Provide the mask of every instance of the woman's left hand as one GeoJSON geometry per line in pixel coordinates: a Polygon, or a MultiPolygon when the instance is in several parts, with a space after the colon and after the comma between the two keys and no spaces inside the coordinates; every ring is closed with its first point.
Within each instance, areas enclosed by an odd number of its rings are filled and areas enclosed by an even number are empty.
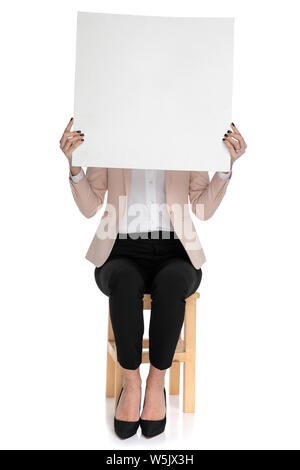
{"type": "Polygon", "coordinates": [[[241,155],[245,153],[247,146],[247,145],[243,137],[232,121],[231,125],[232,131],[228,130],[226,134],[224,134],[224,136],[223,140],[225,144],[229,150],[231,158],[231,170],[233,164],[241,155]]]}

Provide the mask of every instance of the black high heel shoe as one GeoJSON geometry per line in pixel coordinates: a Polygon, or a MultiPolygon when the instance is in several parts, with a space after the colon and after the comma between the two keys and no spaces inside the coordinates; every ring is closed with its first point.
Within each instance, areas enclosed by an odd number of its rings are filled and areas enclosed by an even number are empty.
{"type": "MultiPolygon", "coordinates": [[[[117,419],[114,415],[114,428],[115,432],[118,436],[119,437],[123,439],[126,439],[133,436],[137,432],[140,422],[140,420],[134,421],[125,421],[117,419]]],[[[116,408],[118,406],[121,395],[123,391],[123,387],[122,387],[118,400],[116,408]]]]}
{"type": "MultiPolygon", "coordinates": [[[[146,437],[153,437],[158,435],[164,432],[166,424],[166,413],[164,418],[160,420],[145,420],[141,418],[140,419],[140,424],[142,432],[142,434],[146,437]]],[[[164,392],[165,406],[166,408],[166,392],[164,387],[164,392]]]]}

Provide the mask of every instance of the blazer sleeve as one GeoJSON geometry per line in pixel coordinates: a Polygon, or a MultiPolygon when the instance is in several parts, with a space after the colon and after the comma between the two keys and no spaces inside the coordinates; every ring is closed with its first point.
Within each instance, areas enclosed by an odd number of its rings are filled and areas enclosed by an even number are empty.
{"type": "Polygon", "coordinates": [[[88,167],[81,180],[76,183],[72,180],[69,173],[69,181],[73,197],[80,211],[85,217],[89,218],[95,215],[102,206],[104,202],[105,195],[107,190],[108,183],[107,174],[107,168],[88,167]]]}
{"type": "Polygon", "coordinates": [[[189,197],[192,211],[200,220],[207,220],[212,216],[220,204],[224,196],[232,175],[232,171],[229,179],[222,180],[217,171],[210,181],[208,171],[190,171],[189,197]]]}

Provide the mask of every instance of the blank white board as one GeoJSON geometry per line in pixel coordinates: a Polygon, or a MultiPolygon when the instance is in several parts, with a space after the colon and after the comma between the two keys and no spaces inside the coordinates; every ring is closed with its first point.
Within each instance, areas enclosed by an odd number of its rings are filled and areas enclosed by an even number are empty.
{"type": "Polygon", "coordinates": [[[85,140],[73,153],[72,165],[118,168],[224,171],[229,170],[230,163],[229,153],[222,139],[231,122],[233,65],[233,34],[234,18],[191,18],[109,14],[89,12],[78,12],[77,21],[74,114],[74,130],[80,129],[85,135],[85,140]]]}

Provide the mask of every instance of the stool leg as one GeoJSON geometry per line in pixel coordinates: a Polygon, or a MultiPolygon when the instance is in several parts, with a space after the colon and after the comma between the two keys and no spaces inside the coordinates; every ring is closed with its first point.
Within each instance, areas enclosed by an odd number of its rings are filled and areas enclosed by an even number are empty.
{"type": "Polygon", "coordinates": [[[184,327],[184,336],[186,355],[186,360],[184,363],[184,381],[183,408],[184,413],[194,413],[195,409],[195,370],[196,348],[196,299],[186,304],[185,320],[184,327]]]}
{"type": "Polygon", "coordinates": [[[115,366],[114,361],[108,351],[107,353],[107,357],[106,376],[106,397],[114,397],[115,391],[115,366]]]}
{"type": "Polygon", "coordinates": [[[173,361],[169,374],[169,391],[170,395],[178,395],[180,391],[180,362],[176,361],[173,361]]]}
{"type": "Polygon", "coordinates": [[[115,364],[115,407],[116,409],[118,399],[123,385],[123,373],[122,368],[118,361],[116,361],[115,364]]]}

